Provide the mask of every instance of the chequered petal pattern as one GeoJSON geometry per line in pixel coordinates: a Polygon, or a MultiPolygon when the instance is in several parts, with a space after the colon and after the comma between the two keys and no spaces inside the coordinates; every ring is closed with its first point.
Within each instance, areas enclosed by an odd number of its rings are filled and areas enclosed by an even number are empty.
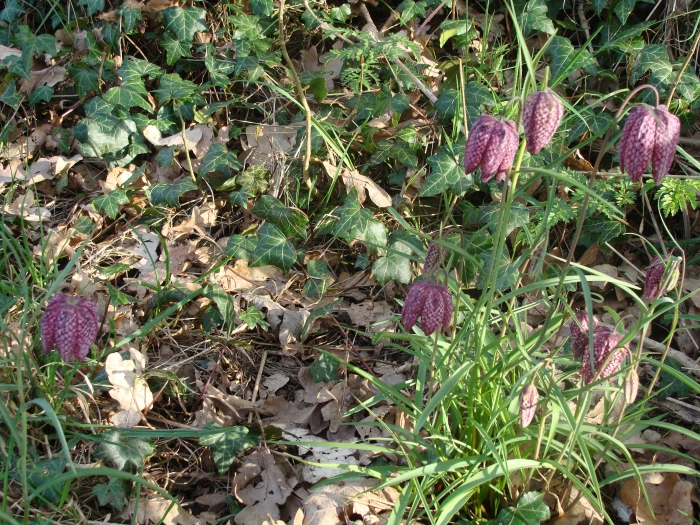
{"type": "Polygon", "coordinates": [[[452,295],[445,286],[428,281],[421,281],[413,284],[410,288],[404,303],[402,314],[402,321],[406,330],[410,331],[420,316],[421,320],[421,327],[425,335],[430,335],[442,327],[443,331],[448,329],[451,321],[453,309],[452,295]]]}
{"type": "Polygon", "coordinates": [[[86,358],[95,339],[99,328],[97,306],[90,300],[86,298],[69,296],[62,293],[56,293],[49,302],[42,318],[41,325],[42,344],[45,353],[49,352],[55,347],[64,361],[76,360],[81,361],[86,358]]]}
{"type": "Polygon", "coordinates": [[[656,184],[660,184],[664,176],[668,174],[674,159],[675,151],[680,135],[680,121],[678,117],[669,112],[665,105],[660,105],[654,109],[644,105],[640,105],[631,110],[624,126],[619,146],[620,156],[620,169],[628,173],[633,182],[638,182],[651,162],[652,166],[652,175],[656,184]]]}
{"type": "Polygon", "coordinates": [[[480,166],[482,171],[482,181],[488,182],[496,173],[500,174],[498,180],[502,180],[505,174],[512,164],[517,150],[518,139],[515,123],[511,120],[498,120],[488,114],[479,116],[470,133],[465,148],[465,173],[470,173],[480,166]]]}
{"type": "Polygon", "coordinates": [[[441,248],[437,243],[430,243],[426,252],[424,261],[423,274],[425,276],[430,276],[438,269],[439,269],[443,261],[447,259],[448,255],[448,250],[445,246],[441,248]]]}
{"type": "Polygon", "coordinates": [[[529,95],[525,103],[523,111],[523,123],[528,151],[535,154],[539,152],[548,145],[561,122],[564,112],[564,106],[558,97],[549,88],[548,90],[534,92],[529,95]]]}
{"type": "Polygon", "coordinates": [[[528,384],[522,391],[520,395],[520,401],[519,422],[520,426],[524,428],[530,425],[534,418],[539,398],[539,394],[537,388],[532,384],[528,384]]]}
{"type": "Polygon", "coordinates": [[[679,141],[681,128],[680,119],[675,115],[669,112],[665,105],[659,105],[655,110],[655,114],[658,120],[652,157],[652,175],[656,185],[660,184],[664,176],[668,174],[672,165],[674,159],[676,147],[679,141]]]}
{"type": "Polygon", "coordinates": [[[659,287],[663,278],[665,270],[664,264],[658,256],[654,256],[651,260],[646,273],[646,277],[643,292],[643,298],[648,299],[656,299],[662,295],[659,292],[659,287]]]}
{"type": "Polygon", "coordinates": [[[604,379],[611,376],[619,370],[621,364],[628,353],[629,349],[627,345],[617,348],[618,344],[624,337],[620,334],[607,327],[601,326],[596,329],[594,340],[594,345],[593,368],[591,368],[590,356],[583,356],[582,373],[584,380],[584,384],[589,384],[594,380],[599,369],[603,367],[597,379],[604,379]],[[611,354],[613,356],[608,359],[611,354]]]}
{"type": "MultiPolygon", "coordinates": [[[[572,319],[569,323],[569,327],[571,335],[572,349],[574,358],[580,359],[586,354],[589,348],[589,316],[587,312],[580,309],[576,314],[576,320],[572,319]]],[[[596,318],[593,315],[593,321],[594,331],[597,322],[596,318]]]]}

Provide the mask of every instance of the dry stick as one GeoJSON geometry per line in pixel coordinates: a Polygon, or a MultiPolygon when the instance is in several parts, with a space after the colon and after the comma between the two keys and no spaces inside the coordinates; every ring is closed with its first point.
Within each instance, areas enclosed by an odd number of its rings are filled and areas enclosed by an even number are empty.
{"type": "MultiPolygon", "coordinates": [[[[590,192],[592,192],[596,176],[612,134],[613,126],[620,118],[627,105],[633,96],[643,89],[651,89],[656,93],[658,106],[658,91],[652,86],[648,84],[644,84],[631,91],[623,101],[612,122],[604,138],[594,166],[591,171],[588,187],[589,191],[585,195],[581,208],[579,216],[584,218],[586,213],[590,199],[590,192]]],[[[554,294],[555,301],[561,295],[564,285],[564,280],[573,260],[576,247],[582,231],[583,224],[584,220],[578,220],[569,252],[567,256],[557,288],[554,294]]],[[[554,308],[551,307],[542,326],[548,326],[554,313],[554,308]]],[[[543,329],[537,344],[543,344],[547,332],[543,329]]],[[[557,462],[561,462],[566,452],[566,447],[563,447],[557,462]]],[[[548,477],[547,484],[551,483],[556,470],[553,470],[548,477]]]]}
{"type": "MultiPolygon", "coordinates": [[[[265,350],[262,357],[252,395],[251,400],[252,403],[255,403],[258,394],[259,388],[260,383],[264,367],[267,359],[268,351],[265,350]]],[[[252,410],[249,414],[248,421],[250,423],[252,423],[253,414],[252,410]]]]}
{"type": "Polygon", "coordinates": [[[284,20],[285,0],[280,0],[279,15],[278,19],[279,23],[279,44],[284,58],[292,74],[300,103],[304,109],[306,116],[306,129],[305,152],[303,171],[304,179],[308,181],[308,174],[311,155],[311,138],[312,112],[309,106],[299,77],[296,71],[293,63],[286,49],[284,20]]]}
{"type": "Polygon", "coordinates": [[[693,54],[696,49],[700,43],[700,30],[698,33],[685,60],[677,74],[668,96],[666,103],[668,106],[672,100],[674,94],[677,87],[680,82],[681,77],[688,66],[691,60],[693,54]]]}

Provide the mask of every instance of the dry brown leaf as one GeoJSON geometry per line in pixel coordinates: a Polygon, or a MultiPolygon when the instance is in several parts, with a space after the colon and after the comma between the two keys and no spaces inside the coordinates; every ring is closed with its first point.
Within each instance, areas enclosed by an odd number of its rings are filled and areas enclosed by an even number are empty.
{"type": "Polygon", "coordinates": [[[338,525],[346,523],[345,519],[341,519],[342,511],[347,505],[348,509],[347,515],[357,514],[365,518],[392,509],[399,496],[399,492],[391,486],[378,492],[371,492],[372,488],[377,485],[378,481],[369,479],[351,479],[340,483],[327,485],[311,492],[309,497],[304,501],[304,518],[303,525],[338,525]]]}
{"type": "Polygon", "coordinates": [[[303,327],[310,314],[308,309],[293,310],[285,307],[275,301],[266,295],[257,295],[251,292],[247,292],[243,294],[243,298],[258,309],[266,309],[266,320],[271,326],[271,330],[279,332],[279,339],[283,352],[290,355],[296,353],[295,343],[299,339],[303,327]]]}
{"type": "Polygon", "coordinates": [[[13,202],[4,206],[3,210],[5,214],[21,217],[30,222],[39,222],[43,219],[48,219],[51,215],[48,209],[35,205],[34,195],[33,191],[29,191],[23,195],[18,196],[13,202]]]}
{"type": "Polygon", "coordinates": [[[693,525],[693,509],[691,495],[693,488],[693,484],[680,478],[677,473],[667,473],[651,476],[644,476],[644,485],[650,500],[654,515],[650,512],[636,479],[632,478],[626,481],[621,489],[620,498],[622,502],[633,509],[638,521],[644,525],[693,525]],[[689,516],[682,515],[680,511],[686,512],[689,516]]]}
{"type": "Polygon", "coordinates": [[[214,281],[217,282],[226,292],[253,289],[259,287],[264,281],[277,279],[283,276],[283,272],[278,268],[272,265],[256,267],[248,267],[248,261],[240,259],[236,261],[233,267],[227,266],[222,266],[214,277],[214,281]]]}
{"type": "MultiPolygon", "coordinates": [[[[204,525],[211,522],[195,518],[190,512],[182,508],[178,505],[172,505],[171,501],[166,499],[161,496],[151,495],[153,496],[140,498],[138,506],[136,510],[136,522],[140,525],[145,525],[161,523],[164,525],[204,525]]],[[[123,519],[130,520],[134,512],[135,503],[132,502],[119,516],[123,519]]]]}
{"type": "Polygon", "coordinates": [[[54,65],[47,68],[39,70],[34,70],[30,71],[30,78],[22,80],[19,91],[28,94],[32,92],[35,87],[40,86],[47,86],[52,87],[65,80],[67,71],[65,67],[54,65]]]}
{"type": "Polygon", "coordinates": [[[153,400],[153,395],[143,375],[146,363],[145,357],[136,349],[129,348],[131,359],[124,360],[119,352],[109,354],[105,363],[105,371],[108,376],[108,380],[113,387],[108,394],[119,403],[123,412],[111,420],[118,426],[132,426],[140,421],[142,411],[151,407],[153,400]]]}
{"type": "MultiPolygon", "coordinates": [[[[276,462],[274,457],[268,448],[264,447],[259,451],[261,470],[260,475],[261,481],[254,486],[250,485],[238,491],[237,495],[240,501],[246,506],[241,512],[237,514],[234,520],[237,525],[249,525],[255,523],[262,523],[270,516],[274,521],[280,518],[279,506],[283,505],[292,492],[293,488],[276,462]]],[[[295,479],[292,484],[297,484],[295,479]]]]}
{"type": "MultiPolygon", "coordinates": [[[[392,202],[391,198],[387,192],[367,176],[361,174],[356,170],[349,170],[341,166],[339,172],[349,192],[354,186],[357,190],[358,198],[361,204],[365,199],[365,192],[374,203],[379,207],[386,207],[391,206],[392,202]]],[[[337,167],[324,160],[323,164],[329,177],[335,178],[338,171],[337,167]]]]}
{"type": "Polygon", "coordinates": [[[13,48],[2,45],[0,45],[0,61],[2,61],[6,58],[12,56],[16,56],[18,57],[22,55],[22,51],[18,49],[13,48]]]}
{"type": "Polygon", "coordinates": [[[354,326],[365,327],[371,333],[375,334],[384,331],[388,331],[393,323],[389,321],[394,315],[393,307],[387,301],[378,301],[376,302],[369,301],[359,304],[353,304],[347,307],[346,311],[350,318],[354,326]]]}
{"type": "Polygon", "coordinates": [[[4,150],[0,152],[0,158],[4,158],[9,160],[16,159],[23,161],[36,152],[46,141],[51,134],[53,127],[49,124],[43,124],[38,126],[33,130],[28,139],[22,134],[17,141],[9,146],[4,150]]]}
{"type": "MultiPolygon", "coordinates": [[[[182,133],[177,133],[167,137],[163,137],[161,131],[154,125],[149,125],[143,130],[143,135],[149,142],[155,146],[169,147],[170,146],[184,146],[184,141],[182,133]]],[[[202,138],[202,129],[199,127],[189,129],[185,130],[184,135],[187,141],[187,147],[188,151],[193,150],[197,144],[202,138]]]]}
{"type": "Polygon", "coordinates": [[[591,503],[586,496],[580,494],[580,492],[575,486],[571,490],[568,494],[567,502],[562,504],[559,508],[564,507],[565,513],[561,514],[554,520],[553,525],[577,525],[581,524],[592,525],[603,525],[604,519],[591,503]]]}

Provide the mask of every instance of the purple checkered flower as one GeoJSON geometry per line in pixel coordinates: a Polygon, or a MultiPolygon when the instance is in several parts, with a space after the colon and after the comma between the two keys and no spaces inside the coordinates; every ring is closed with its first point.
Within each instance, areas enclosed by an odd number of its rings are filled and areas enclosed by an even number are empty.
{"type": "Polygon", "coordinates": [[[664,176],[668,174],[674,159],[675,151],[680,135],[680,119],[669,112],[665,105],[659,105],[655,109],[643,104],[631,110],[624,126],[622,136],[619,145],[621,170],[628,172],[633,182],[639,181],[651,161],[652,167],[652,175],[656,185],[660,184],[664,176]]]}
{"type": "Polygon", "coordinates": [[[528,151],[535,154],[539,152],[548,145],[561,122],[564,112],[564,107],[561,101],[553,91],[548,89],[544,91],[537,91],[530,94],[525,103],[523,110],[523,123],[528,151]]]}
{"type": "Polygon", "coordinates": [[[445,247],[441,247],[437,244],[432,242],[429,245],[425,255],[423,271],[423,276],[429,276],[439,269],[443,261],[447,259],[448,255],[448,249],[445,247]]]}
{"type": "Polygon", "coordinates": [[[594,345],[593,366],[591,369],[591,360],[589,355],[583,355],[581,372],[584,379],[584,384],[589,384],[595,379],[597,374],[599,379],[603,379],[609,377],[618,371],[622,362],[630,350],[627,345],[617,347],[624,336],[605,326],[599,326],[596,330],[594,336],[594,345]]]}
{"type": "Polygon", "coordinates": [[[680,275],[680,265],[681,257],[668,256],[660,258],[655,255],[651,260],[646,273],[646,277],[642,297],[645,299],[655,300],[665,295],[668,289],[675,287],[680,275]]]}
{"type": "Polygon", "coordinates": [[[441,327],[445,332],[449,327],[453,310],[452,296],[447,287],[430,281],[419,281],[410,286],[409,292],[405,300],[402,315],[402,321],[406,330],[410,332],[420,316],[421,320],[421,327],[425,335],[430,335],[441,327]]]}
{"type": "Polygon", "coordinates": [[[81,361],[86,358],[95,339],[99,328],[98,323],[97,307],[94,302],[86,298],[58,293],[52,297],[47,306],[41,321],[41,335],[44,352],[48,353],[55,347],[64,361],[76,360],[81,361]]]}
{"type": "Polygon", "coordinates": [[[520,395],[520,402],[519,423],[522,428],[526,428],[533,421],[539,399],[539,394],[537,388],[532,384],[528,384],[522,391],[520,395]]]}
{"type": "Polygon", "coordinates": [[[474,171],[477,167],[481,167],[482,181],[487,183],[496,173],[498,182],[502,182],[508,169],[512,166],[518,146],[518,135],[515,124],[512,120],[500,120],[488,115],[481,115],[477,119],[469,135],[465,149],[465,173],[469,174],[474,171]]]}
{"type": "MultiPolygon", "coordinates": [[[[584,356],[589,348],[589,316],[587,312],[582,309],[575,313],[576,319],[572,319],[569,323],[569,327],[571,336],[572,350],[573,356],[578,359],[584,356]]],[[[595,316],[592,316],[594,331],[597,323],[595,316]]]]}

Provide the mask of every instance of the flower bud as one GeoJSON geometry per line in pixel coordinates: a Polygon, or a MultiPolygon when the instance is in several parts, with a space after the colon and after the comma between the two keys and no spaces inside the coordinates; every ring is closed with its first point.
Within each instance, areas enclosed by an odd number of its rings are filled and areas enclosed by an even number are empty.
{"type": "Polygon", "coordinates": [[[539,394],[537,388],[532,384],[528,384],[522,391],[520,395],[520,404],[519,423],[522,428],[526,428],[533,421],[539,399],[539,394]]]}
{"type": "Polygon", "coordinates": [[[433,274],[437,270],[439,269],[443,261],[447,259],[448,255],[448,249],[445,247],[440,247],[438,244],[431,242],[428,247],[424,260],[423,275],[427,277],[433,274]]]}
{"type": "Polygon", "coordinates": [[[97,307],[92,301],[86,298],[58,293],[52,297],[47,306],[41,322],[41,335],[44,352],[48,353],[55,347],[64,361],[76,360],[81,361],[86,358],[95,339],[99,328],[98,324],[97,307]]]}
{"type": "Polygon", "coordinates": [[[656,185],[660,184],[664,176],[668,174],[674,159],[675,151],[680,135],[680,120],[676,116],[669,112],[665,105],[660,105],[655,108],[651,108],[646,105],[640,105],[631,110],[624,126],[619,146],[621,170],[628,172],[633,182],[637,182],[644,173],[650,162],[652,163],[652,175],[656,185]]]}
{"type": "Polygon", "coordinates": [[[477,167],[481,167],[482,181],[487,183],[496,173],[498,183],[504,180],[507,170],[512,166],[518,146],[518,135],[515,124],[512,120],[499,120],[489,115],[481,115],[477,119],[469,135],[465,149],[465,173],[469,174],[474,171],[477,167]]]}
{"type": "Polygon", "coordinates": [[[668,289],[674,288],[680,276],[680,267],[681,257],[667,256],[661,258],[654,256],[651,260],[647,270],[645,282],[642,296],[644,299],[655,300],[665,295],[668,289]]]}
{"type": "Polygon", "coordinates": [[[564,112],[564,107],[562,103],[554,92],[548,89],[544,91],[537,91],[530,94],[525,103],[523,110],[523,123],[528,151],[535,154],[539,153],[544,147],[548,145],[561,122],[564,112]]]}
{"type": "Polygon", "coordinates": [[[453,309],[452,295],[445,286],[428,281],[419,281],[412,285],[405,300],[402,315],[402,321],[406,331],[410,331],[420,316],[421,318],[421,327],[425,335],[430,335],[441,326],[444,332],[448,329],[451,321],[453,309]]]}
{"type": "Polygon", "coordinates": [[[625,379],[624,386],[624,391],[625,399],[627,404],[631,404],[635,402],[638,393],[639,385],[639,378],[635,368],[632,368],[627,375],[625,379]]]}

